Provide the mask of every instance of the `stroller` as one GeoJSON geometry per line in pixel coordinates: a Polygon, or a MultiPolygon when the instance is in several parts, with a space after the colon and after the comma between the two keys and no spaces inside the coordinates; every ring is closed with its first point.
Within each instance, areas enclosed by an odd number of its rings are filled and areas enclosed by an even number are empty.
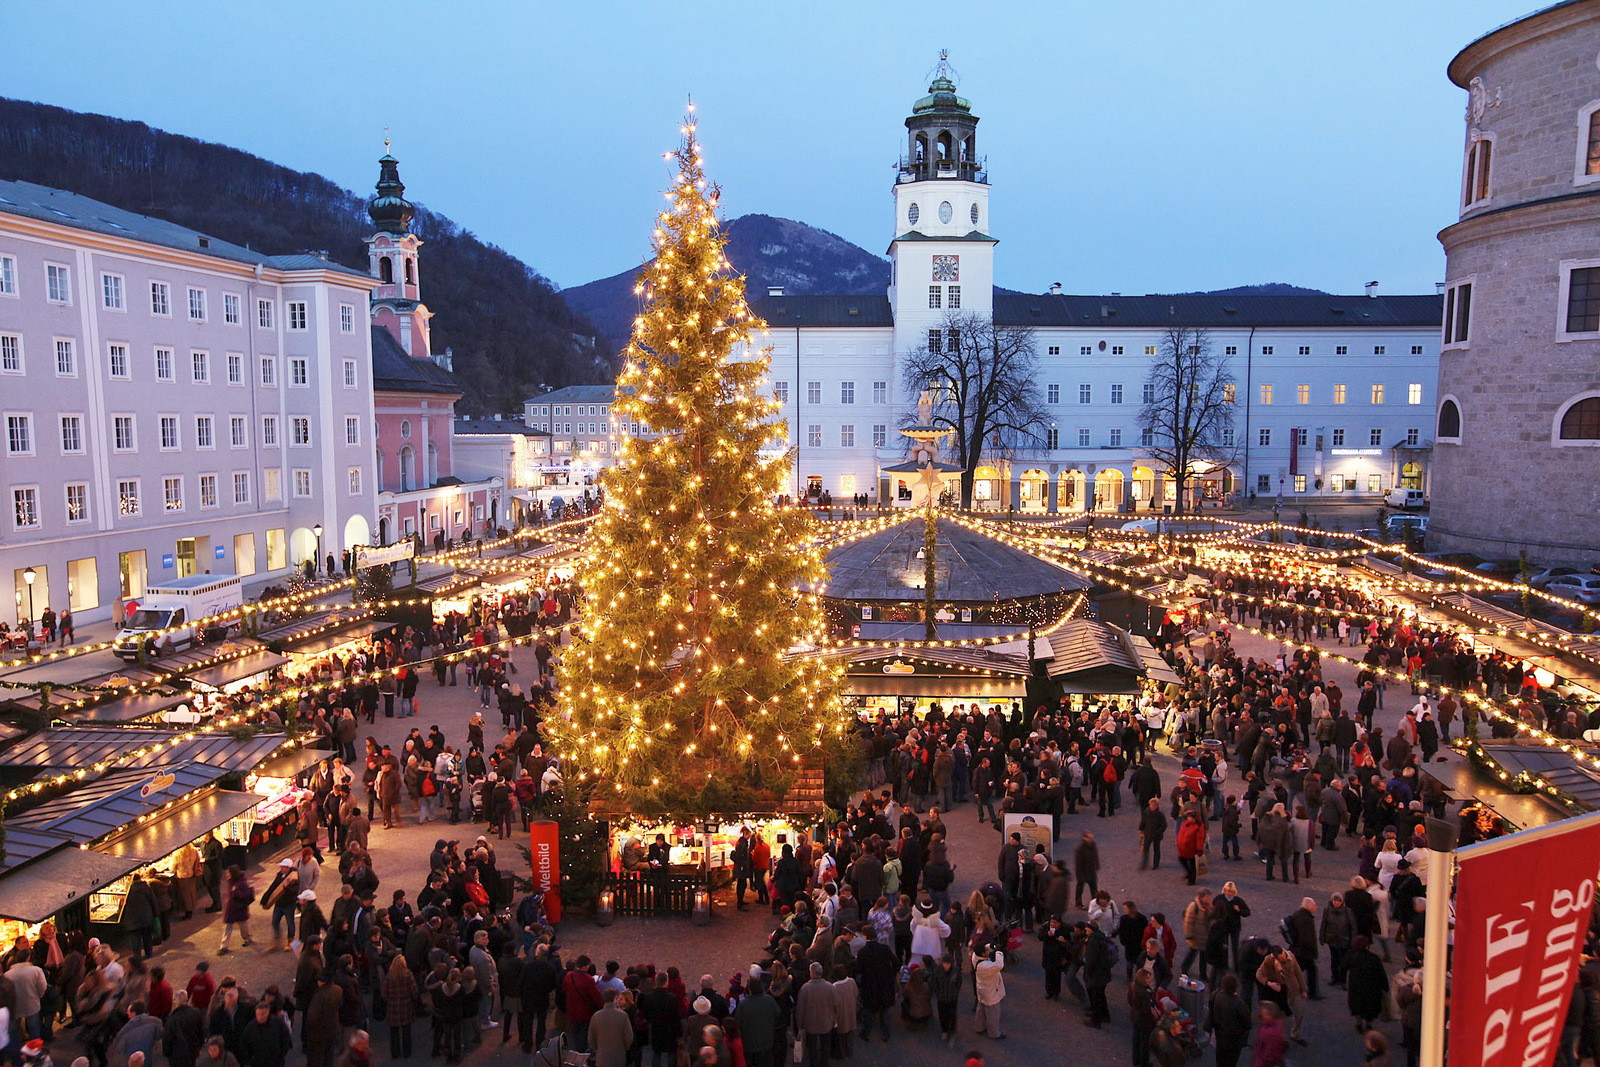
{"type": "Polygon", "coordinates": [[[1157,988],[1154,994],[1155,1003],[1162,1019],[1177,1018],[1180,1023],[1179,1039],[1188,1059],[1199,1059],[1204,1055],[1203,1046],[1207,1036],[1202,1028],[1203,1019],[1185,1009],[1174,994],[1165,988],[1157,988]]]}
{"type": "Polygon", "coordinates": [[[533,1061],[534,1067],[588,1067],[591,1058],[589,1054],[575,1051],[570,1048],[563,1033],[558,1033],[547,1041],[545,1045],[534,1054],[533,1061]]]}

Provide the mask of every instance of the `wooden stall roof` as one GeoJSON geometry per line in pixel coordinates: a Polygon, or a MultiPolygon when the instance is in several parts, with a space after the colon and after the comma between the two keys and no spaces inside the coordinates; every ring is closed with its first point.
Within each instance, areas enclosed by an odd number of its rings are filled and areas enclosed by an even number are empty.
{"type": "Polygon", "coordinates": [[[88,843],[116,832],[177,798],[206,787],[225,775],[227,771],[196,764],[116,771],[9,819],[8,824],[59,834],[79,843],[88,843]],[[172,785],[144,796],[145,787],[168,775],[172,776],[172,785]]]}
{"type": "Polygon", "coordinates": [[[178,736],[179,731],[158,729],[132,729],[109,727],[64,726],[45,729],[0,753],[0,766],[33,766],[43,769],[86,768],[144,746],[166,742],[178,736]]]}
{"type": "Polygon", "coordinates": [[[215,688],[221,688],[227,685],[268,671],[291,662],[288,657],[266,650],[261,650],[188,675],[190,681],[215,688]]]}
{"type": "Polygon", "coordinates": [[[154,862],[172,854],[180,848],[261,803],[266,798],[253,793],[222,790],[214,790],[188,801],[140,826],[133,826],[97,847],[95,851],[121,858],[136,858],[142,863],[154,862]]]}
{"type": "Polygon", "coordinates": [[[42,922],[75,902],[133,872],[147,862],[139,858],[111,856],[91,850],[68,847],[51,852],[23,865],[0,871],[0,916],[28,923],[42,922]]]}

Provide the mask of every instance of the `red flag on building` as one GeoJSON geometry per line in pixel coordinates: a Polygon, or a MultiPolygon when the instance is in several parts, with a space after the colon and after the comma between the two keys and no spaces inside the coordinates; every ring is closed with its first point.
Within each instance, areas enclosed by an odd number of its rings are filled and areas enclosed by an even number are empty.
{"type": "Polygon", "coordinates": [[[1549,1067],[1555,1058],[1590,918],[1600,866],[1600,812],[1469,846],[1457,852],[1456,928],[1450,997],[1448,1061],[1451,1067],[1549,1067]]]}

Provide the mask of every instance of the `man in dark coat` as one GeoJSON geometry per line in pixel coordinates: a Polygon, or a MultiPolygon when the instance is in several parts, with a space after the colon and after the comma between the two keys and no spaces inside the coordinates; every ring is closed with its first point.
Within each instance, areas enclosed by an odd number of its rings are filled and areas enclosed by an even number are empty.
{"type": "Polygon", "coordinates": [[[525,1053],[530,1053],[536,1048],[542,1048],[545,1040],[548,1016],[552,997],[560,981],[560,969],[550,960],[548,945],[541,944],[536,947],[534,955],[524,963],[519,973],[517,992],[522,1007],[518,1020],[520,1041],[525,1053]]]}
{"type": "Polygon", "coordinates": [[[178,990],[173,993],[174,1005],[163,1024],[162,1044],[163,1052],[169,1064],[194,1064],[205,1038],[203,1016],[199,1009],[189,1004],[187,990],[178,990]]]}
{"type": "Polygon", "coordinates": [[[675,1057],[681,1030],[679,1007],[676,996],[664,988],[656,986],[653,979],[646,978],[641,985],[642,992],[637,1002],[637,1008],[645,1022],[651,1048],[657,1062],[664,1057],[670,1060],[675,1057]]]}
{"type": "MultiPolygon", "coordinates": [[[[766,990],[765,983],[758,977],[749,982],[747,993],[734,1012],[743,1039],[746,1061],[751,1067],[773,1067],[777,1062],[775,1057],[782,1020],[781,1006],[766,990]]],[[[891,963],[895,962],[891,953],[891,963]]]]}
{"type": "Polygon", "coordinates": [[[1237,1062],[1248,1040],[1252,1024],[1252,1015],[1249,1007],[1239,995],[1239,980],[1236,975],[1226,974],[1211,999],[1208,1026],[1214,1041],[1217,1067],[1233,1067],[1237,1062]]]}
{"type": "Polygon", "coordinates": [[[240,1034],[238,1057],[243,1067],[284,1067],[293,1044],[288,1022],[283,1015],[274,1013],[270,1004],[263,1000],[255,1006],[253,1019],[246,1023],[240,1034]]]}
{"type": "Polygon", "coordinates": [[[1091,1027],[1098,1028],[1111,1019],[1106,994],[1106,987],[1111,980],[1114,963],[1114,951],[1112,943],[1097,924],[1090,924],[1088,939],[1084,947],[1084,958],[1082,978],[1088,997],[1088,1014],[1084,1022],[1091,1027]]]}
{"type": "Polygon", "coordinates": [[[876,939],[869,939],[856,956],[856,977],[861,1002],[866,1018],[862,1036],[864,1041],[871,1039],[872,1023],[877,1021],[885,1043],[889,1040],[889,1011],[895,999],[899,965],[893,950],[876,939]]]}

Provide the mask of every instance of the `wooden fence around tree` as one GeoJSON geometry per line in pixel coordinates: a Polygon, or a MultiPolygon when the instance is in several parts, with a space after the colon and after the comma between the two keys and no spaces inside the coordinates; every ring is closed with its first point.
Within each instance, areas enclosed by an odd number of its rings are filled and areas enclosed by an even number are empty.
{"type": "Polygon", "coordinates": [[[693,910],[696,891],[705,887],[704,875],[697,872],[607,873],[601,885],[613,891],[613,907],[617,915],[647,916],[656,915],[690,915],[693,910]]]}

